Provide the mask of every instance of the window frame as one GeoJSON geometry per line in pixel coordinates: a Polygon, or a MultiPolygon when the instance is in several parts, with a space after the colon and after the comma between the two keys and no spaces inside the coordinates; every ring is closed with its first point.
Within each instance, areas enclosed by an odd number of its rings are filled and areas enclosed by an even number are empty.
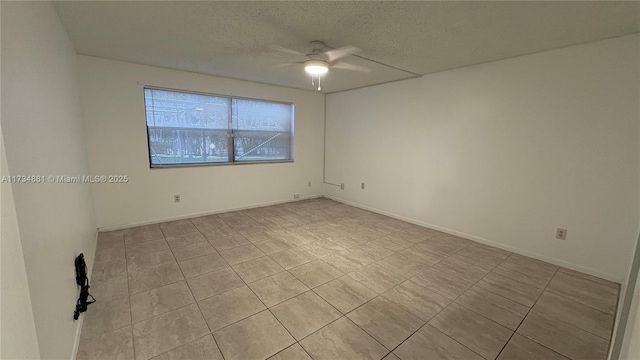
{"type": "MultiPolygon", "coordinates": [[[[144,113],[146,132],[148,157],[150,169],[179,168],[188,167],[217,166],[238,165],[268,164],[281,163],[291,163],[295,162],[294,158],[295,116],[295,103],[283,101],[221,94],[203,92],[161,87],[148,85],[143,85],[142,89],[144,113]],[[221,162],[199,162],[189,163],[153,164],[152,159],[150,132],[150,128],[148,124],[145,91],[148,90],[156,90],[217,97],[227,99],[229,104],[228,114],[230,122],[228,122],[227,132],[229,161],[221,162]],[[290,148],[290,159],[236,161],[235,146],[235,138],[234,131],[241,129],[234,129],[232,120],[233,118],[233,99],[258,101],[289,105],[291,106],[290,148]]],[[[221,129],[209,129],[213,131],[225,131],[221,129]]]]}

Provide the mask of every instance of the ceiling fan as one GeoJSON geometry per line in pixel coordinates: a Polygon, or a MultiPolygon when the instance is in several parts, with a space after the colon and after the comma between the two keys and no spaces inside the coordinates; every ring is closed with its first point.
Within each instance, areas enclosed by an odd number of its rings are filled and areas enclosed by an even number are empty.
{"type": "Polygon", "coordinates": [[[294,65],[303,64],[306,72],[311,75],[312,85],[315,86],[315,80],[317,77],[318,91],[321,91],[321,76],[327,73],[331,69],[341,69],[365,72],[372,71],[368,68],[340,61],[344,57],[357,53],[360,49],[353,46],[348,46],[332,49],[325,45],[322,41],[315,40],[310,42],[310,50],[305,54],[298,51],[278,46],[271,46],[272,49],[286,53],[308,57],[306,61],[287,63],[276,65],[280,67],[294,65]]]}

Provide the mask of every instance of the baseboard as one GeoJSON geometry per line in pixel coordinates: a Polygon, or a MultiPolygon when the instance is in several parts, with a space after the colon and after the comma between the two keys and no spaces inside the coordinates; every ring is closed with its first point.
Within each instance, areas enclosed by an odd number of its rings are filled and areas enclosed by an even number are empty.
{"type": "Polygon", "coordinates": [[[364,205],[352,202],[329,195],[324,195],[326,198],[352,206],[387,216],[417,225],[433,229],[470,240],[495,247],[521,255],[526,256],[562,267],[577,271],[597,277],[620,284],[624,283],[625,279],[621,279],[611,274],[604,273],[559,259],[539,254],[526,251],[521,249],[506,245],[476,236],[428,223],[364,205]]]}
{"type": "Polygon", "coordinates": [[[295,202],[323,197],[323,195],[310,195],[293,200],[281,200],[269,202],[255,204],[244,206],[223,209],[212,211],[208,211],[183,215],[152,220],[148,221],[131,223],[112,226],[99,227],[97,231],[109,231],[120,230],[138,226],[148,225],[161,223],[169,221],[181,220],[195,217],[211,215],[227,212],[234,211],[244,210],[261,207],[295,202]]]}
{"type": "Polygon", "coordinates": [[[77,351],[78,351],[82,328],[84,316],[80,316],[80,318],[76,321],[77,323],[76,335],[75,337],[71,358],[71,360],[75,360],[77,356],[77,351]]]}

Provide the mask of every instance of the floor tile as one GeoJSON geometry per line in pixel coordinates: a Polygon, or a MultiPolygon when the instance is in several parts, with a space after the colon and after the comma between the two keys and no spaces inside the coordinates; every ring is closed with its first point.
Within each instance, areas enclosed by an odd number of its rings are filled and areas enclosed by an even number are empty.
{"type": "Polygon", "coordinates": [[[428,324],[414,334],[397,348],[394,353],[403,360],[443,359],[444,360],[483,360],[483,358],[428,324]]]}
{"type": "Polygon", "coordinates": [[[465,262],[450,258],[445,259],[430,268],[445,275],[462,279],[474,283],[478,281],[489,273],[490,271],[485,269],[465,262]]]}
{"type": "Polygon", "coordinates": [[[369,264],[347,275],[379,294],[382,293],[399,284],[406,279],[402,276],[375,264],[369,264]]]}
{"type": "Polygon", "coordinates": [[[126,245],[126,253],[128,256],[133,255],[144,254],[164,250],[168,250],[169,248],[168,243],[163,239],[159,239],[161,240],[156,240],[138,243],[135,243],[126,245]]]}
{"type": "Polygon", "coordinates": [[[415,243],[413,242],[407,241],[402,238],[402,236],[398,237],[393,235],[388,235],[381,238],[375,240],[377,240],[386,242],[390,242],[397,245],[397,247],[388,246],[390,247],[388,248],[396,249],[394,250],[400,251],[415,245],[415,243]]]}
{"type": "Polygon", "coordinates": [[[266,241],[255,243],[255,246],[261,250],[264,253],[268,255],[283,251],[291,248],[293,246],[281,239],[271,239],[266,241]]]}
{"type": "Polygon", "coordinates": [[[285,271],[257,281],[248,285],[268,308],[283,301],[291,298],[308,290],[308,287],[306,286],[289,273],[285,271]]]}
{"type": "Polygon", "coordinates": [[[244,285],[244,283],[231,268],[223,268],[225,269],[218,270],[191,278],[187,279],[187,282],[196,300],[198,301],[244,285]]]}
{"type": "Polygon", "coordinates": [[[294,337],[298,341],[343,315],[311,290],[279,304],[271,308],[271,311],[276,317],[294,337]]]}
{"type": "Polygon", "coordinates": [[[510,338],[513,333],[512,331],[486,318],[459,305],[452,303],[446,308],[432,319],[429,324],[468,348],[487,359],[494,359],[499,353],[510,338]]]}
{"type": "Polygon", "coordinates": [[[159,251],[150,253],[127,256],[127,269],[130,275],[138,272],[142,272],[158,266],[171,263],[175,263],[176,261],[171,251],[169,250],[159,251]]]}
{"type": "Polygon", "coordinates": [[[422,326],[425,322],[406,311],[400,306],[382,297],[377,297],[346,315],[351,320],[388,349],[392,350],[422,326]]]}
{"type": "Polygon", "coordinates": [[[284,271],[282,267],[270,258],[265,256],[235,265],[232,267],[236,272],[246,283],[250,283],[278,273],[284,271]]]}
{"type": "Polygon", "coordinates": [[[395,254],[378,261],[377,264],[406,278],[409,278],[429,268],[431,264],[427,264],[427,262],[421,258],[409,252],[399,252],[395,254]]]}
{"type": "Polygon", "coordinates": [[[566,298],[595,308],[611,314],[615,313],[618,300],[619,285],[586,275],[581,276],[574,272],[567,271],[560,269],[556,274],[548,286],[548,290],[566,298]]]}
{"type": "Polygon", "coordinates": [[[91,359],[117,360],[134,359],[134,353],[131,326],[128,326],[114,331],[103,333],[92,338],[89,337],[83,333],[79,345],[76,357],[77,360],[93,360],[91,359]]]}
{"type": "Polygon", "coordinates": [[[131,244],[138,243],[155,240],[164,239],[164,235],[160,228],[156,225],[151,225],[154,227],[141,227],[133,229],[129,229],[130,231],[124,236],[125,244],[131,244]]]}
{"type": "Polygon", "coordinates": [[[474,286],[458,298],[455,302],[510,329],[515,331],[522,321],[530,309],[523,305],[482,288],[474,286]]]}
{"type": "Polygon", "coordinates": [[[473,244],[451,255],[451,258],[481,267],[487,270],[491,270],[504,261],[508,256],[507,254],[495,252],[473,244]]]}
{"type": "Polygon", "coordinates": [[[425,265],[429,267],[434,265],[439,262],[445,258],[443,255],[437,254],[423,247],[416,245],[404,250],[399,252],[399,254],[405,253],[410,255],[415,256],[421,259],[425,265]]]}
{"type": "Polygon", "coordinates": [[[160,230],[160,228],[159,224],[155,223],[156,224],[152,224],[142,225],[134,227],[124,230],[126,237],[126,234],[131,234],[148,231],[159,230],[160,230]]]}
{"type": "Polygon", "coordinates": [[[177,281],[183,279],[182,273],[177,263],[173,262],[167,264],[161,265],[147,270],[134,273],[129,275],[128,279],[130,295],[143,291],[148,290],[172,283],[177,281]]]}
{"type": "Polygon", "coordinates": [[[314,288],[314,293],[315,292],[332,305],[344,314],[352,310],[375,297],[376,293],[358,282],[347,276],[344,276],[314,288]]]}
{"type": "Polygon", "coordinates": [[[198,232],[197,228],[188,220],[176,220],[178,221],[173,221],[159,224],[160,227],[163,233],[166,238],[179,236],[184,235],[190,233],[198,232]]]}
{"type": "Polygon", "coordinates": [[[375,245],[394,252],[398,252],[403,250],[411,246],[413,246],[413,243],[399,244],[395,243],[391,241],[386,237],[381,238],[377,239],[371,241],[370,244],[375,245]]]}
{"type": "Polygon", "coordinates": [[[90,292],[96,299],[100,299],[102,301],[125,297],[129,297],[128,279],[126,274],[119,277],[111,278],[103,280],[94,281],[90,283],[90,292]]]}
{"type": "MultiPolygon", "coordinates": [[[[512,255],[513,254],[509,251],[493,246],[486,244],[465,240],[469,243],[470,247],[476,248],[480,250],[488,250],[499,255],[504,259],[505,259],[512,255]]],[[[454,237],[456,237],[450,234],[445,234],[447,235],[440,235],[439,237],[445,238],[454,237]]]]}
{"type": "Polygon", "coordinates": [[[127,275],[126,264],[126,258],[122,258],[118,259],[94,264],[91,275],[91,282],[105,280],[127,275]]]}
{"type": "Polygon", "coordinates": [[[212,246],[207,242],[198,243],[181,247],[175,248],[172,250],[175,257],[177,261],[182,261],[201,256],[214,253],[216,252],[212,246]]]}
{"type": "Polygon", "coordinates": [[[368,264],[369,262],[356,255],[352,253],[348,250],[341,250],[322,258],[323,261],[329,264],[342,272],[347,273],[354,271],[368,264]]]}
{"type": "Polygon", "coordinates": [[[602,311],[562,297],[546,290],[538,300],[532,309],[547,316],[555,318],[579,328],[607,340],[611,337],[613,328],[614,315],[602,311]]]}
{"type": "Polygon", "coordinates": [[[428,321],[450,303],[450,300],[441,295],[431,291],[426,288],[408,280],[384,293],[381,295],[386,299],[400,306],[405,310],[414,315],[420,318],[424,321],[428,321]]]}
{"type": "Polygon", "coordinates": [[[210,244],[218,251],[222,251],[227,250],[241,246],[251,244],[246,238],[239,234],[235,233],[230,235],[224,236],[215,236],[207,237],[210,244]]]}
{"type": "MultiPolygon", "coordinates": [[[[240,235],[237,231],[230,226],[225,223],[224,225],[217,227],[203,227],[203,225],[198,225],[201,233],[207,240],[211,242],[218,238],[220,238],[232,235],[240,235]]],[[[223,250],[218,250],[221,251],[223,250]]]]}
{"type": "Polygon", "coordinates": [[[281,238],[284,231],[279,232],[277,231],[266,230],[264,231],[254,232],[246,234],[246,238],[250,243],[255,244],[267,241],[273,240],[277,240],[281,238]]]}
{"type": "Polygon", "coordinates": [[[226,360],[258,360],[264,359],[295,343],[295,341],[287,331],[269,311],[263,311],[225,328],[214,332],[214,336],[226,360]]]}
{"type": "Polygon", "coordinates": [[[308,244],[314,242],[319,239],[313,235],[310,231],[296,227],[297,228],[288,228],[287,231],[288,236],[288,240],[292,245],[296,246],[300,246],[308,244]]]}
{"type": "Polygon", "coordinates": [[[163,354],[153,358],[153,360],[220,360],[224,360],[211,334],[195,340],[172,350],[163,354]]]}
{"type": "Polygon", "coordinates": [[[300,342],[305,351],[315,360],[326,360],[347,359],[351,360],[362,359],[380,359],[388,353],[388,350],[347,318],[343,317],[314,333],[300,342]]]}
{"type": "Polygon", "coordinates": [[[270,360],[313,360],[304,350],[300,345],[297,343],[283,350],[269,359],[270,360]]]}
{"type": "Polygon", "coordinates": [[[540,295],[543,289],[529,285],[523,283],[493,272],[492,272],[477,283],[477,286],[512,300],[528,307],[532,306],[540,295]]]}
{"type": "Polygon", "coordinates": [[[150,290],[132,295],[130,299],[132,319],[134,323],[155,316],[160,315],[169,311],[194,303],[194,299],[185,281],[179,281],[174,283],[150,290]]]}
{"type": "Polygon", "coordinates": [[[286,269],[290,269],[312,261],[317,259],[316,257],[306,250],[299,247],[290,249],[270,255],[271,258],[279,264],[286,269]]]}
{"type": "Polygon", "coordinates": [[[197,227],[200,230],[212,228],[216,228],[225,226],[229,226],[215,214],[211,214],[209,215],[201,216],[189,219],[193,225],[197,227]]]}
{"type": "Polygon", "coordinates": [[[545,285],[550,281],[558,269],[558,267],[554,265],[517,254],[512,254],[498,267],[513,271],[535,278],[545,283],[545,285]]]}
{"type": "Polygon", "coordinates": [[[507,344],[496,360],[519,360],[523,359],[534,360],[568,360],[567,358],[543,346],[516,333],[507,344]]]}
{"type": "Polygon", "coordinates": [[[195,276],[204,274],[210,272],[228,267],[228,265],[224,259],[217,253],[212,253],[210,254],[186,260],[179,262],[180,269],[181,269],[185,277],[186,278],[190,278],[195,276]]]}
{"type": "Polygon", "coordinates": [[[99,245],[124,243],[124,235],[126,232],[126,230],[116,230],[112,231],[106,231],[108,232],[100,231],[98,234],[98,243],[99,245]]]}
{"type": "Polygon", "coordinates": [[[97,250],[95,254],[94,264],[97,264],[110,261],[116,260],[120,260],[125,259],[125,250],[123,246],[122,248],[102,249],[97,250]]]}
{"type": "Polygon", "coordinates": [[[421,243],[425,239],[423,238],[414,236],[409,233],[402,231],[395,231],[391,233],[393,234],[388,235],[388,239],[400,240],[408,242],[415,244],[421,243]]]}
{"type": "Polygon", "coordinates": [[[86,337],[93,337],[122,328],[131,324],[130,307],[128,298],[120,298],[107,301],[97,301],[89,306],[87,312],[83,313],[84,318],[82,331],[82,335],[86,337]]]}
{"type": "Polygon", "coordinates": [[[166,240],[170,247],[173,249],[195,244],[206,242],[206,239],[198,232],[190,232],[185,234],[171,237],[167,237],[166,240]]]}
{"type": "Polygon", "coordinates": [[[606,359],[608,350],[608,341],[556,319],[541,314],[532,310],[525,319],[516,332],[552,350],[572,359],[606,359]]]}
{"type": "Polygon", "coordinates": [[[410,279],[412,281],[424,287],[440,294],[452,300],[458,297],[473,285],[473,283],[446,272],[444,272],[434,266],[418,274],[410,279]]]}
{"type": "Polygon", "coordinates": [[[433,229],[431,229],[426,227],[413,224],[409,224],[409,226],[405,227],[403,231],[412,235],[413,236],[425,239],[432,238],[436,237],[439,234],[445,234],[433,229]]]}
{"type": "Polygon", "coordinates": [[[497,274],[510,279],[538,289],[543,290],[547,285],[549,281],[534,277],[529,274],[523,274],[519,272],[513,271],[500,266],[499,266],[492,270],[490,274],[497,274]]]}
{"type": "Polygon", "coordinates": [[[255,220],[267,229],[275,229],[273,230],[287,229],[297,227],[297,225],[280,217],[274,216],[276,217],[262,218],[264,219],[255,220]]]}
{"type": "Polygon", "coordinates": [[[364,263],[368,264],[372,263],[377,260],[376,256],[375,256],[364,250],[360,248],[361,244],[357,244],[359,245],[351,245],[348,249],[349,252],[354,256],[360,259],[360,261],[364,262],[364,263]]]}
{"type": "Polygon", "coordinates": [[[211,330],[215,331],[259,312],[267,308],[263,304],[247,286],[242,286],[237,288],[203,300],[199,302],[200,308],[211,330]]]}
{"type": "Polygon", "coordinates": [[[439,254],[445,256],[449,256],[456,252],[460,250],[465,247],[447,240],[436,238],[429,238],[424,240],[420,243],[415,246],[416,248],[421,249],[427,250],[433,253],[439,254]]]}
{"type": "Polygon", "coordinates": [[[372,243],[366,244],[355,248],[360,249],[365,251],[369,253],[373,257],[375,261],[380,260],[395,253],[395,251],[389,249],[382,246],[378,244],[372,243]]]}
{"type": "Polygon", "coordinates": [[[343,273],[332,266],[320,260],[316,260],[291,269],[288,271],[292,274],[307,286],[311,288],[321,285],[343,275],[343,273]]]}
{"type": "Polygon", "coordinates": [[[338,250],[332,250],[322,246],[319,240],[314,242],[310,243],[300,246],[303,248],[308,251],[313,255],[319,258],[323,258],[332,254],[336,252],[338,250]]]}
{"type": "Polygon", "coordinates": [[[234,265],[261,257],[266,255],[261,251],[254,245],[245,245],[243,246],[237,247],[229,250],[221,251],[220,254],[230,265],[234,265]]]}
{"type": "Polygon", "coordinates": [[[202,337],[210,332],[196,304],[193,304],[140,322],[133,325],[133,334],[136,359],[149,359],[156,356],[202,337]]]}

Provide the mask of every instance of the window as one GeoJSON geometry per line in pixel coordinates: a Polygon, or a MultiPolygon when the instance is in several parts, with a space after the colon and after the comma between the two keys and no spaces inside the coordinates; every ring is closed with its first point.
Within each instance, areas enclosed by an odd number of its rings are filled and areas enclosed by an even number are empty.
{"type": "Polygon", "coordinates": [[[215,164],[230,164],[260,162],[280,162],[293,160],[293,137],[294,111],[293,104],[261,100],[221,96],[162,89],[144,88],[150,164],[151,168],[190,165],[215,164]]]}

